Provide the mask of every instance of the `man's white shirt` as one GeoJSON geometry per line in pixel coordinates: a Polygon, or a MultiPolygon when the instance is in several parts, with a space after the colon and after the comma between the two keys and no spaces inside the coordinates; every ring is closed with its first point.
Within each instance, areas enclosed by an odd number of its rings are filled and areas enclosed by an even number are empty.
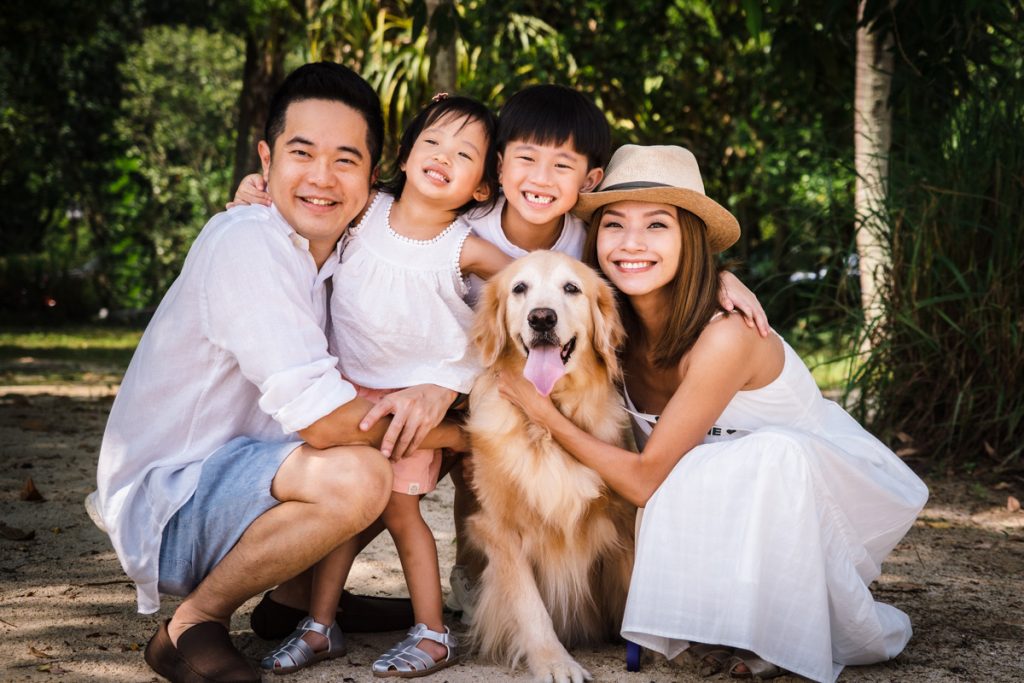
{"type": "Polygon", "coordinates": [[[96,505],[126,573],[137,583],[139,611],[147,614],[159,609],[158,580],[159,548],[164,525],[195,491],[203,461],[231,439],[242,435],[269,442],[297,441],[295,434],[355,397],[355,388],[339,376],[336,358],[329,353],[326,335],[328,283],[338,262],[336,251],[318,271],[305,238],[297,234],[274,208],[247,205],[216,215],[204,228],[190,250],[180,274],[163,299],[138,346],[115,399],[101,445],[96,505]]]}

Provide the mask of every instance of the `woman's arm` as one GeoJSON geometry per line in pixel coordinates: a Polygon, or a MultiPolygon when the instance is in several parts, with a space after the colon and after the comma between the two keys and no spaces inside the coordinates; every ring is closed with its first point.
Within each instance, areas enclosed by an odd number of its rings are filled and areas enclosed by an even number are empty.
{"type": "Polygon", "coordinates": [[[765,370],[760,364],[771,363],[768,347],[778,343],[777,339],[762,339],[735,315],[708,326],[680,365],[681,383],[666,406],[643,451],[639,454],[602,442],[579,428],[559,412],[548,397],[542,396],[523,376],[501,375],[499,386],[502,395],[522,409],[531,420],[547,429],[559,444],[582,463],[595,470],[612,489],[637,506],[643,506],[683,456],[703,440],[707,432],[735,394],[765,370]]]}
{"type": "Polygon", "coordinates": [[[469,235],[464,242],[460,257],[460,269],[465,274],[473,274],[485,280],[491,277],[514,260],[491,243],[475,235],[469,235]]]}

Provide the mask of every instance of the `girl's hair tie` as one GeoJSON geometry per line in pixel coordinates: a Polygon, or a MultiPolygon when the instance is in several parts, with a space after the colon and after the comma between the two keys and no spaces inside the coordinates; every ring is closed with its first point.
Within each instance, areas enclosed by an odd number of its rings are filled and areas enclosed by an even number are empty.
{"type": "Polygon", "coordinates": [[[446,99],[450,97],[449,93],[445,92],[439,92],[434,95],[431,99],[431,103],[436,103],[446,99]]]}

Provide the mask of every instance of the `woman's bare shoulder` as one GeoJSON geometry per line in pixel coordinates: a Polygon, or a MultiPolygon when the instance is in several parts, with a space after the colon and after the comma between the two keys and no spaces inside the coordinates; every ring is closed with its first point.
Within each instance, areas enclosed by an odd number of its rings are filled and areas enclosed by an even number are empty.
{"type": "Polygon", "coordinates": [[[776,347],[781,350],[781,345],[777,335],[771,334],[766,338],[760,336],[757,331],[746,324],[739,313],[725,314],[716,317],[704,328],[693,347],[684,357],[679,369],[683,372],[697,364],[704,366],[710,365],[733,369],[744,368],[752,377],[763,373],[761,367],[778,353],[776,347]]]}
{"type": "Polygon", "coordinates": [[[724,314],[707,325],[696,343],[692,352],[701,363],[711,362],[725,364],[735,367],[743,367],[749,375],[743,389],[757,388],[772,381],[781,372],[785,356],[783,344],[779,336],[773,333],[763,338],[755,329],[748,326],[739,313],[724,314]]]}

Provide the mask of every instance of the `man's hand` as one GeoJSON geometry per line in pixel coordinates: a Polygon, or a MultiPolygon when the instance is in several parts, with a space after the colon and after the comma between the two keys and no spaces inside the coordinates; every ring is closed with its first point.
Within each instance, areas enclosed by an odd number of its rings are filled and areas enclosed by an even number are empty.
{"type": "Polygon", "coordinates": [[[381,418],[389,414],[393,416],[391,423],[383,438],[380,449],[383,454],[396,462],[418,448],[429,432],[440,424],[458,392],[432,384],[422,384],[388,394],[371,409],[359,424],[360,430],[367,431],[381,418]]]}

